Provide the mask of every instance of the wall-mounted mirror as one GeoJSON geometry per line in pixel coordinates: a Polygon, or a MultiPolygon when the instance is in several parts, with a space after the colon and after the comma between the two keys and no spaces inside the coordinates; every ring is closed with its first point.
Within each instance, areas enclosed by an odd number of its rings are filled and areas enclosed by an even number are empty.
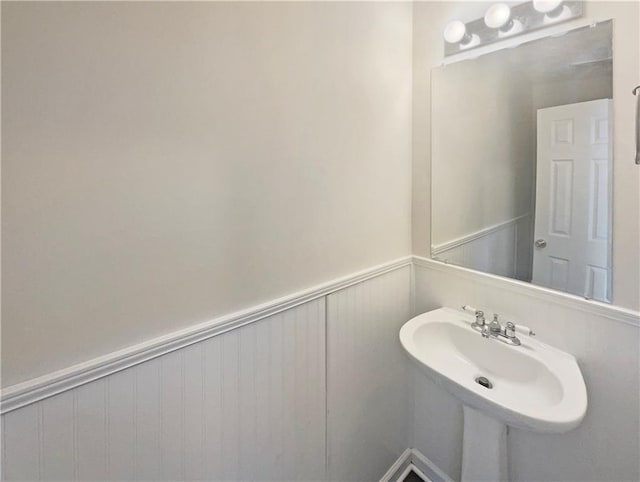
{"type": "Polygon", "coordinates": [[[608,21],[573,30],[559,36],[548,37],[434,69],[432,79],[432,258],[478,270],[524,281],[605,302],[611,301],[611,269],[612,57],[612,22],[608,21]]]}

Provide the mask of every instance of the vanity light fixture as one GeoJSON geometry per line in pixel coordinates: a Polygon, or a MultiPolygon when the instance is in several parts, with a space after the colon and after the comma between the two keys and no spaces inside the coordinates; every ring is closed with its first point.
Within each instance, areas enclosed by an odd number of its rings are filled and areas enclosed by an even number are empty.
{"type": "Polygon", "coordinates": [[[533,8],[538,12],[544,14],[544,23],[546,24],[555,23],[565,19],[569,16],[571,12],[564,3],[563,0],[533,0],[533,8]]]}
{"type": "Polygon", "coordinates": [[[465,24],[457,19],[453,21],[449,22],[445,28],[443,35],[446,42],[452,44],[458,44],[461,49],[469,48],[478,44],[479,42],[479,38],[476,34],[471,35],[467,32],[467,28],[465,24]]]}
{"type": "Polygon", "coordinates": [[[444,31],[444,48],[445,56],[451,56],[473,48],[483,46],[525,33],[582,16],[583,10],[582,0],[533,0],[511,6],[503,2],[492,5],[486,12],[483,18],[464,23],[457,20],[448,23],[444,31]]]}
{"type": "Polygon", "coordinates": [[[490,7],[485,14],[484,21],[486,26],[492,29],[498,29],[498,33],[499,37],[504,37],[518,33],[522,31],[523,27],[522,23],[517,19],[513,19],[511,9],[506,3],[499,3],[490,7]]]}

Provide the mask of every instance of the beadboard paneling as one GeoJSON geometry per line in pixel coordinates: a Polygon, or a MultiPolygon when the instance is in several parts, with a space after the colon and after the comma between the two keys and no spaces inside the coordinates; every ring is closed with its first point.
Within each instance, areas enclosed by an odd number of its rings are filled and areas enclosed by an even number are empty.
{"type": "Polygon", "coordinates": [[[328,453],[329,479],[337,481],[361,480],[379,480],[400,455],[410,444],[410,384],[407,377],[409,362],[401,347],[398,334],[401,327],[410,317],[411,268],[406,267],[359,284],[328,296],[327,305],[328,375],[328,453]]]}
{"type": "Polygon", "coordinates": [[[412,257],[405,257],[375,266],[295,293],[232,313],[139,343],[105,355],[5,388],[0,391],[0,413],[6,413],[118,372],[180,349],[280,313],[314,300],[323,299],[326,295],[394,270],[412,264],[412,257]]]}
{"type": "Polygon", "coordinates": [[[321,298],[232,331],[200,342],[35,403],[3,414],[3,468],[7,480],[323,480],[325,476],[325,300],[321,298]]]}
{"type": "Polygon", "coordinates": [[[5,480],[27,481],[40,480],[42,465],[41,461],[42,449],[41,445],[42,427],[42,404],[32,404],[2,417],[3,443],[2,455],[3,459],[2,464],[5,480]]]}
{"type": "MultiPolygon", "coordinates": [[[[76,414],[77,426],[77,461],[78,465],[77,476],[79,480],[108,480],[109,476],[105,454],[107,435],[107,380],[100,380],[77,388],[75,392],[77,408],[76,414]]],[[[139,404],[137,408],[147,408],[139,404]]]]}
{"type": "MultiPolygon", "coordinates": [[[[7,412],[3,417],[3,477],[7,480],[325,480],[377,480],[407,446],[416,447],[454,478],[458,477],[462,431],[461,406],[420,373],[407,376],[408,359],[399,345],[398,330],[411,314],[411,267],[404,266],[386,270],[314,299],[152,359],[7,412]]],[[[532,326],[542,340],[577,355],[585,376],[591,404],[582,426],[568,434],[544,436],[511,429],[509,441],[512,480],[637,480],[638,420],[638,319],[634,313],[519,284],[416,258],[414,267],[416,312],[467,302],[532,326]]]]}
{"type": "Polygon", "coordinates": [[[532,254],[531,221],[529,214],[526,214],[497,225],[469,234],[469,235],[441,245],[432,247],[433,258],[441,261],[458,265],[484,272],[522,280],[531,280],[531,271],[530,267],[532,254]]]}
{"type": "MultiPolygon", "coordinates": [[[[566,434],[545,435],[511,428],[508,437],[510,481],[607,481],[640,480],[640,470],[637,457],[640,446],[640,423],[638,409],[640,402],[640,363],[638,338],[640,333],[636,315],[609,306],[583,301],[560,294],[549,294],[537,287],[525,288],[505,280],[498,280],[479,274],[470,274],[457,268],[427,261],[414,264],[415,276],[416,312],[420,313],[443,306],[455,307],[470,304],[489,313],[498,313],[505,318],[531,327],[542,341],[576,356],[584,376],[590,403],[585,418],[579,427],[566,434]]],[[[455,479],[459,479],[462,438],[462,413],[460,405],[453,397],[440,393],[442,389],[418,373],[415,377],[414,446],[455,479]]]]}
{"type": "MultiPolygon", "coordinates": [[[[135,387],[136,393],[136,408],[135,413],[136,427],[134,448],[135,452],[135,476],[140,480],[159,480],[161,476],[161,444],[161,412],[162,408],[161,401],[161,367],[162,363],[160,358],[135,366],[136,383],[135,387]]],[[[99,480],[98,476],[93,480],[99,480]]]]}
{"type": "Polygon", "coordinates": [[[74,416],[75,393],[67,392],[50,400],[42,406],[41,447],[40,460],[42,473],[50,480],[74,480],[76,470],[75,457],[76,442],[75,438],[76,420],[74,416]]]}
{"type": "MultiPolygon", "coordinates": [[[[107,427],[106,434],[107,452],[106,456],[108,479],[113,480],[134,480],[134,467],[135,427],[136,421],[134,416],[135,412],[134,387],[134,370],[124,370],[107,378],[107,402],[106,407],[107,427]]],[[[49,401],[58,398],[54,397],[48,400],[44,403],[45,407],[49,401]]],[[[63,397],[71,391],[58,396],[63,397]]]]}

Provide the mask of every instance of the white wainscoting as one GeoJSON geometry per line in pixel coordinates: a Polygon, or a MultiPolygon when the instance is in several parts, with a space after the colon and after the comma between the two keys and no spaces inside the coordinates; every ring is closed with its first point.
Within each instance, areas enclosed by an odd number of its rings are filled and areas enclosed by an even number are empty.
{"type": "Polygon", "coordinates": [[[432,255],[434,259],[480,271],[523,280],[531,280],[532,245],[530,216],[528,213],[439,245],[432,246],[432,255]]]}
{"type": "MultiPolygon", "coordinates": [[[[443,306],[457,307],[467,303],[491,313],[498,313],[505,318],[530,326],[540,340],[576,356],[585,378],[590,405],[583,423],[576,429],[566,434],[546,435],[510,429],[508,437],[510,481],[623,481],[640,480],[640,469],[638,461],[640,430],[640,380],[639,353],[640,317],[638,312],[627,310],[538,287],[420,258],[414,258],[416,312],[420,313],[443,306]]],[[[414,446],[454,479],[459,480],[462,440],[462,411],[459,402],[417,371],[414,375],[414,446]]]]}
{"type": "Polygon", "coordinates": [[[3,465],[5,480],[323,480],[325,468],[325,301],[320,299],[152,360],[5,414],[3,465]]]}
{"type": "Polygon", "coordinates": [[[9,480],[327,480],[327,473],[350,474],[359,479],[379,479],[408,444],[409,397],[403,395],[407,358],[402,358],[396,332],[410,315],[411,258],[404,258],[251,310],[163,338],[120,352],[8,390],[3,402],[2,429],[2,479],[9,480]],[[346,450],[345,443],[355,443],[350,460],[327,456],[327,441],[335,441],[332,447],[346,450]],[[353,389],[337,394],[348,380],[338,367],[343,363],[352,363],[348,377],[357,376],[353,389]],[[336,404],[358,407],[358,423],[345,419],[336,404]],[[381,437],[379,442],[359,440],[364,435],[381,437]],[[327,392],[335,409],[327,411],[327,392]],[[327,340],[326,327],[334,334],[327,340]],[[385,385],[398,390],[389,394],[385,385]],[[377,376],[366,371],[378,370],[377,376]]]}
{"type": "Polygon", "coordinates": [[[0,413],[4,413],[90,382],[198,342],[257,321],[335,292],[353,285],[412,264],[412,257],[405,257],[352,274],[266,303],[233,313],[126,348],[22,383],[5,388],[1,393],[0,413]]]}
{"type": "Polygon", "coordinates": [[[2,478],[10,480],[378,480],[408,446],[420,451],[453,479],[459,479],[462,438],[461,404],[417,371],[401,351],[398,330],[413,312],[468,303],[533,327],[541,340],[576,355],[583,371],[589,395],[589,408],[582,426],[565,435],[543,435],[509,430],[510,478],[515,481],[615,481],[640,479],[637,455],[639,448],[639,313],[421,258],[396,261],[245,312],[220,324],[201,326],[134,349],[58,373],[10,391],[2,418],[2,478]]]}
{"type": "Polygon", "coordinates": [[[328,296],[327,304],[328,372],[328,433],[329,479],[337,481],[359,481],[378,480],[410,445],[411,399],[410,395],[409,362],[400,344],[399,333],[401,326],[410,318],[411,310],[410,290],[411,280],[411,268],[405,268],[357,285],[328,296]]]}

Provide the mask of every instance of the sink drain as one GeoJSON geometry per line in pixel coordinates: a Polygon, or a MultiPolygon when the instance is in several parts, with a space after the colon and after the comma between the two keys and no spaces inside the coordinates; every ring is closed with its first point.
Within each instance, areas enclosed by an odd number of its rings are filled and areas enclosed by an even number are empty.
{"type": "Polygon", "coordinates": [[[491,382],[485,377],[480,376],[475,379],[476,383],[477,383],[486,388],[491,389],[493,386],[491,382]]]}

